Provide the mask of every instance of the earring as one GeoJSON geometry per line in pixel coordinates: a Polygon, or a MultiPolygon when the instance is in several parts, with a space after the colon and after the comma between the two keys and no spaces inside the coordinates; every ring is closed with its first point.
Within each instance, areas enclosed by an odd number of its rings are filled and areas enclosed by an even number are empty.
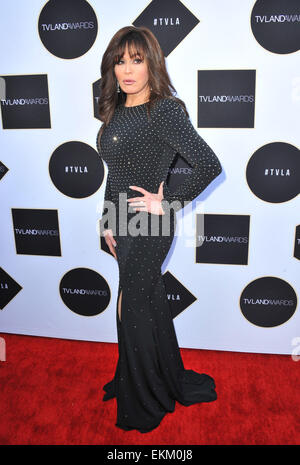
{"type": "Polygon", "coordinates": [[[117,82],[117,92],[120,93],[120,89],[119,82],[117,82]]]}

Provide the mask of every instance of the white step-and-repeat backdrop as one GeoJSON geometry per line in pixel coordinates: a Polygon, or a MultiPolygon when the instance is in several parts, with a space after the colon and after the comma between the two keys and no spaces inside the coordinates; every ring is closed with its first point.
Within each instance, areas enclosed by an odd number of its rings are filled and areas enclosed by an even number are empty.
{"type": "MultiPolygon", "coordinates": [[[[300,337],[299,289],[300,285],[300,164],[299,151],[300,129],[300,71],[299,67],[300,25],[300,0],[155,0],[151,1],[57,0],[12,0],[0,4],[1,64],[1,119],[0,189],[1,209],[0,245],[0,332],[108,342],[116,342],[116,301],[119,275],[117,263],[97,233],[102,210],[107,170],[96,150],[96,135],[101,124],[97,110],[101,58],[113,34],[122,27],[129,25],[149,27],[157,37],[164,52],[170,77],[179,97],[185,102],[193,124],[219,157],[225,171],[187,208],[177,214],[177,235],[162,269],[180,347],[249,352],[289,354],[299,351],[300,337]]],[[[179,155],[170,170],[170,188],[190,175],[190,169],[179,155]]]]}

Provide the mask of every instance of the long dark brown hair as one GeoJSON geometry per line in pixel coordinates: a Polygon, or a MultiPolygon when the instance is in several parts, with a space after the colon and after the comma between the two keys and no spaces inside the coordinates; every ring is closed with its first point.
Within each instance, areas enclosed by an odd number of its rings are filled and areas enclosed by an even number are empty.
{"type": "Polygon", "coordinates": [[[185,112],[189,117],[185,104],[182,100],[175,96],[176,90],[172,84],[166,68],[165,59],[163,52],[158,41],[152,31],[146,27],[126,26],[117,31],[109,42],[108,46],[103,55],[101,65],[100,95],[98,103],[99,118],[103,122],[98,135],[99,142],[103,131],[110,121],[118,104],[125,104],[127,95],[120,87],[120,92],[117,92],[117,81],[114,70],[114,67],[123,56],[127,45],[129,54],[131,58],[137,55],[142,59],[146,59],[148,65],[148,69],[150,93],[150,98],[146,105],[149,118],[150,116],[150,110],[156,101],[164,97],[170,97],[176,100],[183,106],[185,112]]]}

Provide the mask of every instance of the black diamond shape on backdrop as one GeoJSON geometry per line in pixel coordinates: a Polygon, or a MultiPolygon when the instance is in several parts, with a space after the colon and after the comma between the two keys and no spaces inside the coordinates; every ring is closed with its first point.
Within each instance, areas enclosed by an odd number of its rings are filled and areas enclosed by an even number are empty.
{"type": "Polygon", "coordinates": [[[0,161],[0,181],[4,175],[8,172],[8,168],[0,161]]]}
{"type": "Polygon", "coordinates": [[[171,308],[172,318],[174,318],[178,315],[193,303],[197,300],[195,296],[184,287],[171,273],[167,271],[163,276],[165,286],[167,295],[171,308]]]}
{"type": "Polygon", "coordinates": [[[3,310],[3,309],[15,296],[22,288],[13,278],[0,267],[0,281],[1,285],[0,290],[0,309],[3,310]]]}
{"type": "Polygon", "coordinates": [[[142,26],[148,27],[154,34],[159,42],[165,56],[166,58],[175,48],[191,31],[200,21],[178,0],[153,0],[136,19],[132,24],[137,27],[142,26]]]}

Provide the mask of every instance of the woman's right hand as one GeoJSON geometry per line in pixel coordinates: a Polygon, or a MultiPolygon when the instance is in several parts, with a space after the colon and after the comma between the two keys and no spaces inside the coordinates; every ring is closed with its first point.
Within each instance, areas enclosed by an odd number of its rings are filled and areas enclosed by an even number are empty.
{"type": "Polygon", "coordinates": [[[110,251],[117,260],[116,250],[115,252],[115,246],[117,245],[113,235],[113,231],[111,229],[107,229],[103,231],[103,236],[104,234],[105,241],[110,251]]]}

